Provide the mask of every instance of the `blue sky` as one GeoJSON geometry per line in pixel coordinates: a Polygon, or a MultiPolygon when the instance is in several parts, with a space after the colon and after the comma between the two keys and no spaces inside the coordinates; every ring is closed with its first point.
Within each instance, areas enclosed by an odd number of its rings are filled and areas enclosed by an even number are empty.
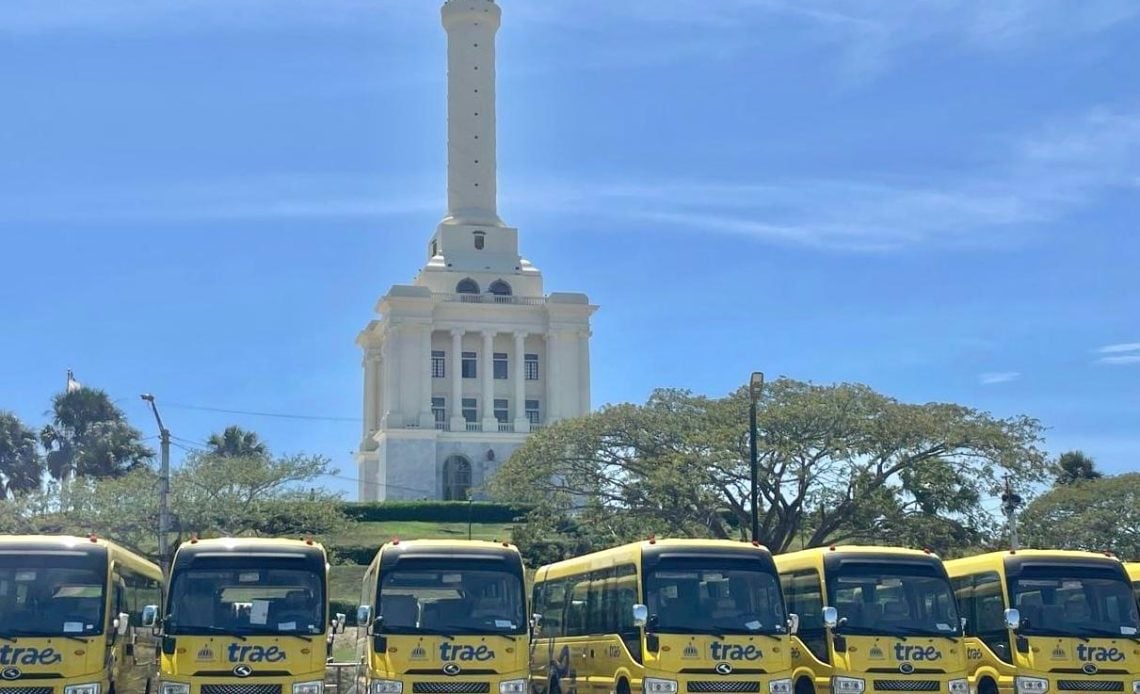
{"type": "MultiPolygon", "coordinates": [[[[592,346],[594,404],[642,399],[657,385],[721,395],[744,382],[752,369],[819,382],[858,381],[907,401],[956,401],[1004,415],[1027,413],[1046,423],[1051,452],[1080,447],[1112,472],[1135,469],[1140,446],[1140,200],[1140,5],[1130,2],[1039,0],[868,2],[858,0],[501,0],[505,16],[499,38],[500,215],[520,230],[523,253],[544,271],[548,291],[584,291],[598,304],[592,346]]],[[[5,105],[0,124],[0,405],[39,425],[70,367],[82,383],[107,389],[149,437],[155,430],[137,393],[153,391],[180,446],[190,447],[231,422],[259,431],[278,452],[323,453],[342,470],[328,485],[352,493],[361,395],[360,357],[353,341],[387,286],[412,280],[445,202],[444,38],[436,0],[17,0],[0,4],[0,83],[5,105]],[[196,408],[305,415],[312,420],[223,413],[196,408]]]]}

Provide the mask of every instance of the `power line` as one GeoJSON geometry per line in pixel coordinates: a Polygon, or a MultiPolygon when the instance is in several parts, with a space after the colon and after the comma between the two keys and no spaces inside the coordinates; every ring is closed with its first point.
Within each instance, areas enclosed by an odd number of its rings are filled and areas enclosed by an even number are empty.
{"type": "Polygon", "coordinates": [[[317,415],[309,415],[253,411],[174,403],[164,403],[166,407],[191,410],[266,417],[316,421],[359,422],[364,421],[359,417],[341,417],[317,415]]]}

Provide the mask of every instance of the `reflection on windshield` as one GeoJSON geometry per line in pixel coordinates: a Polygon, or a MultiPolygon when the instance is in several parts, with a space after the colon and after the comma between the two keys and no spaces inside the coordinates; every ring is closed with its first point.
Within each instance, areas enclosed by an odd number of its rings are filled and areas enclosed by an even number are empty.
{"type": "Polygon", "coordinates": [[[102,573],[93,567],[84,567],[79,564],[91,562],[72,558],[56,557],[12,556],[0,560],[0,635],[13,630],[22,635],[68,635],[83,636],[103,633],[104,620],[104,590],[102,573]]]}
{"type": "Polygon", "coordinates": [[[414,561],[402,561],[395,569],[383,573],[379,589],[377,616],[381,618],[380,628],[385,632],[400,633],[418,629],[446,633],[525,633],[526,624],[522,581],[518,575],[499,569],[467,568],[457,563],[454,569],[416,568],[414,561]]]}
{"type": "Polygon", "coordinates": [[[1010,589],[1014,606],[1019,610],[1022,621],[1022,630],[1027,633],[1076,634],[1126,636],[1133,637],[1140,633],[1140,617],[1131,587],[1117,572],[1109,570],[1079,571],[1068,570],[1064,567],[1030,567],[1025,568],[1019,577],[1011,581],[1010,589]]]}
{"type": "Polygon", "coordinates": [[[216,632],[249,633],[285,633],[318,634],[324,631],[324,598],[322,577],[311,570],[275,568],[190,569],[177,572],[172,581],[168,633],[185,634],[216,632]]]}
{"type": "Polygon", "coordinates": [[[730,560],[715,562],[704,559],[697,561],[670,560],[661,562],[646,578],[647,606],[651,615],[656,617],[655,631],[668,633],[777,633],[786,631],[786,619],[777,577],[752,561],[737,562],[730,560]]]}
{"type": "Polygon", "coordinates": [[[931,564],[907,564],[880,562],[845,562],[829,580],[830,604],[836,608],[842,629],[848,633],[924,634],[953,636],[960,633],[960,623],[949,581],[931,564]]]}

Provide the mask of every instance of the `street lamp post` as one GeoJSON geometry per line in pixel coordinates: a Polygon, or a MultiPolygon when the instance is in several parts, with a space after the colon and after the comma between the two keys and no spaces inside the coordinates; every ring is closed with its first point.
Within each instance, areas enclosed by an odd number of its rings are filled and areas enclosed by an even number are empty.
{"type": "Polygon", "coordinates": [[[160,560],[160,565],[164,573],[169,573],[168,540],[170,528],[169,499],[170,467],[170,433],[165,427],[162,421],[153,394],[141,394],[140,398],[148,402],[156,420],[160,433],[160,447],[159,516],[158,544],[160,560]]]}
{"type": "Polygon", "coordinates": [[[753,541],[757,541],[759,537],[758,492],[758,464],[757,441],[757,405],[764,383],[764,374],[760,372],[752,372],[749,385],[750,407],[750,478],[751,488],[750,492],[751,506],[751,536],[753,541]]]}

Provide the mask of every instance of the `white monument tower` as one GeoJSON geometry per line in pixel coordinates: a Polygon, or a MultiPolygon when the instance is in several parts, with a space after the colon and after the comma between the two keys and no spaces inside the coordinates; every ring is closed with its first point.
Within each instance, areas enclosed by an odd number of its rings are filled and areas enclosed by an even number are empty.
{"type": "Polygon", "coordinates": [[[446,0],[440,11],[448,39],[448,178],[447,213],[427,245],[427,262],[412,285],[394,285],[375,307],[379,315],[356,338],[364,353],[364,434],[357,456],[360,500],[443,499],[456,501],[479,496],[484,481],[535,429],[560,419],[582,415],[590,410],[589,319],[595,309],[583,293],[544,293],[540,271],[519,255],[517,230],[505,225],[498,216],[496,186],[495,39],[502,12],[494,0],[446,0]]]}

